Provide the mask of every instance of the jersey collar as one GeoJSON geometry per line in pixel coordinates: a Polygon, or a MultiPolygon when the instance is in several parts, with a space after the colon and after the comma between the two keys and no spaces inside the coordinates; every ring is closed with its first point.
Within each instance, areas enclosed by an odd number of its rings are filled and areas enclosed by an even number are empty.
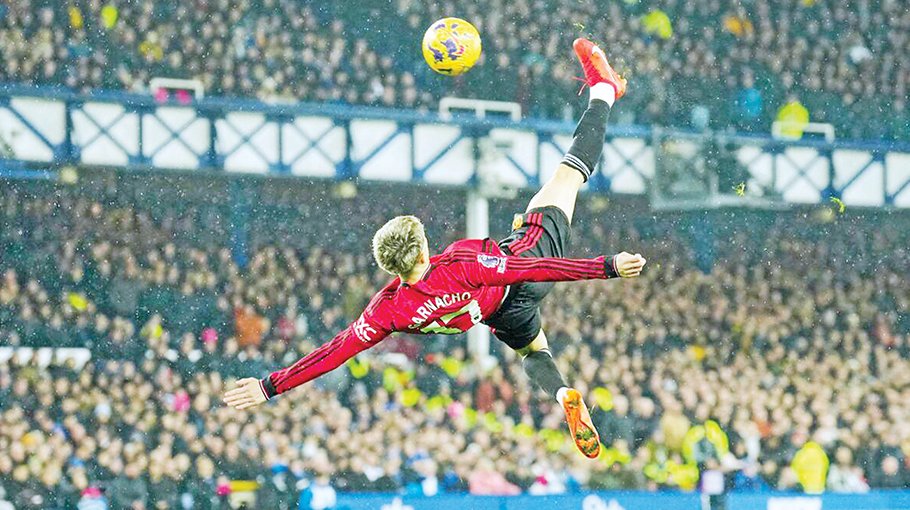
{"type": "MultiPolygon", "coordinates": [[[[419,283],[426,280],[434,267],[434,264],[430,263],[424,272],[419,279],[417,283],[419,283]]],[[[402,280],[399,287],[403,287],[408,288],[413,286],[402,280]]]]}

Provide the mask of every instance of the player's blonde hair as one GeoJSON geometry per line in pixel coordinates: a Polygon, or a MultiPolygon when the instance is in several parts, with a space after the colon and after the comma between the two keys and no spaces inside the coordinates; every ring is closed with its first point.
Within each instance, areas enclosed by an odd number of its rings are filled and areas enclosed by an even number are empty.
{"type": "Polygon", "coordinates": [[[409,215],[395,217],[382,226],[374,235],[372,243],[373,255],[380,268],[393,275],[410,275],[418,263],[421,254],[426,241],[423,223],[416,217],[409,215]]]}

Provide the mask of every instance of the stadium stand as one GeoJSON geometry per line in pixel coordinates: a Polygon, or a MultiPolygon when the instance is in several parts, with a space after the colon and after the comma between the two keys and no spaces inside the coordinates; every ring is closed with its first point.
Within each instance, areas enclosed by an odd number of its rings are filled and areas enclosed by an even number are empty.
{"type": "MultiPolygon", "coordinates": [[[[910,219],[905,214],[857,210],[839,218],[816,211],[716,214],[713,270],[696,270],[696,253],[707,250],[691,234],[701,215],[652,215],[637,202],[586,197],[580,205],[573,252],[585,256],[633,245],[659,264],[617,293],[616,282],[558,286],[544,317],[559,364],[597,403],[595,414],[607,451],[597,463],[585,462],[564,438],[561,410],[554,403],[540,402],[510,351],[497,349],[502,365],[484,374],[465,362],[463,339],[397,337],[305,389],[277,400],[251,418],[214,400],[231,378],[266,372],[313,348],[355,317],[370,293],[384,278],[369,260],[368,238],[387,216],[408,210],[422,216],[437,247],[460,235],[462,190],[363,185],[355,198],[340,199],[332,183],[87,172],[79,184],[4,182],[0,196],[3,276],[0,286],[0,345],[11,347],[89,347],[93,358],[84,366],[40,362],[37,355],[18,354],[0,363],[0,483],[18,508],[70,508],[103,492],[113,508],[128,508],[138,499],[148,508],[176,508],[189,497],[201,508],[223,508],[239,480],[258,481],[261,508],[292,508],[315,491],[395,492],[557,493],[587,488],[691,488],[704,470],[723,469],[735,491],[806,486],[806,444],[818,445],[831,460],[828,488],[839,492],[906,486],[910,475],[910,369],[910,294],[903,280],[910,263],[910,219]],[[238,228],[225,196],[256,198],[248,213],[247,253],[230,250],[238,228]]],[[[495,202],[500,234],[522,200],[495,202]]]]}
{"type": "Polygon", "coordinates": [[[351,3],[280,0],[201,0],[174,4],[150,1],[114,2],[15,0],[0,5],[0,46],[3,50],[0,82],[58,86],[87,91],[102,89],[142,91],[153,76],[200,79],[210,94],[280,100],[329,102],[434,109],[438,98],[446,94],[519,102],[532,117],[573,118],[579,104],[567,102],[565,91],[576,69],[566,50],[575,36],[588,34],[622,48],[619,66],[635,79],[634,91],[617,108],[613,122],[690,126],[694,108],[707,108],[713,128],[767,133],[780,108],[795,99],[806,107],[813,122],[833,123],[840,137],[907,140],[910,136],[907,89],[910,78],[910,14],[901,1],[758,0],[734,5],[714,0],[607,3],[564,1],[464,1],[458,6],[464,17],[475,20],[484,37],[485,57],[474,72],[454,81],[434,75],[423,65],[416,41],[432,20],[448,14],[438,2],[427,8],[419,2],[373,0],[351,3]]]}

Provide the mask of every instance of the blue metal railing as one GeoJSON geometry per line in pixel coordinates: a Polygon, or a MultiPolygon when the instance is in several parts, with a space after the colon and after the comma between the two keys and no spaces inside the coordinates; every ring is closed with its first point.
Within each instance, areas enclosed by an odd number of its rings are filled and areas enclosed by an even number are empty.
{"type": "MultiPolygon", "coordinates": [[[[106,91],[78,94],[66,89],[0,85],[0,141],[12,148],[5,161],[36,162],[52,165],[96,165],[136,168],[214,169],[235,172],[272,173],[330,177],[408,180],[458,184],[471,183],[471,171],[452,173],[451,169],[475,168],[474,141],[491,135],[508,141],[494,168],[510,185],[535,186],[557,163],[570,143],[574,123],[551,120],[459,117],[443,118],[432,112],[334,104],[276,104],[247,99],[207,98],[186,104],[160,103],[150,96],[106,91]]],[[[860,205],[910,206],[909,142],[846,140],[777,140],[766,135],[710,134],[715,142],[734,146],[741,161],[758,184],[796,202],[820,202],[831,196],[859,198],[860,205]]],[[[608,127],[602,177],[591,181],[594,190],[645,193],[663,156],[658,145],[663,140],[695,144],[707,137],[704,133],[621,125],[608,127]]]]}

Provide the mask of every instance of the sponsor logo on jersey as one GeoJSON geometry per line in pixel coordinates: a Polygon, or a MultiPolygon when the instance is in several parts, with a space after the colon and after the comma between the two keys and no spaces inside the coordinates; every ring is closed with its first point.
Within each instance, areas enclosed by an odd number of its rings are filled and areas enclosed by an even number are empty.
{"type": "Polygon", "coordinates": [[[377,334],[377,331],[364,320],[366,319],[362,316],[354,323],[353,329],[355,336],[364,343],[372,343],[372,337],[377,334]]]}
{"type": "Polygon", "coordinates": [[[483,266],[487,268],[497,268],[497,273],[502,273],[505,271],[506,259],[505,257],[499,257],[494,255],[482,254],[478,254],[477,259],[479,263],[483,266]]]}

